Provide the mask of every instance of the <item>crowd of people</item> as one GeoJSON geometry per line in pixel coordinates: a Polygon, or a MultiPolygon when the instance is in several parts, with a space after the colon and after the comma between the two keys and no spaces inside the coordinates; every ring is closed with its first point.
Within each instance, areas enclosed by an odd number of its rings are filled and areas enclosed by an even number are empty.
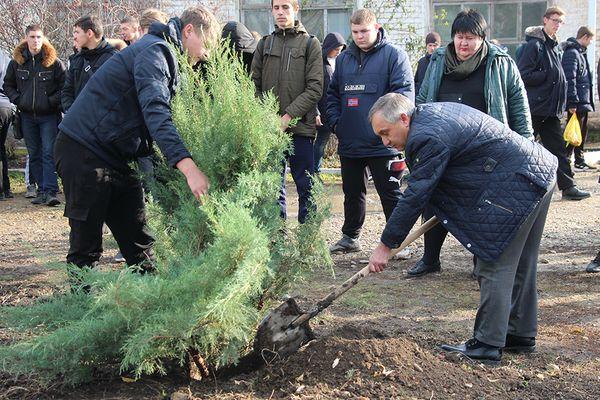
{"type": "MultiPolygon", "coordinates": [[[[415,277],[441,270],[440,251],[449,231],[474,255],[474,274],[480,282],[482,295],[473,339],[463,345],[445,347],[484,361],[499,362],[503,348],[529,352],[535,349],[536,317],[535,275],[540,240],[555,181],[565,200],[584,200],[591,194],[577,186],[573,170],[595,170],[585,161],[584,150],[588,113],[594,110],[592,77],[586,51],[595,34],[582,26],[576,36],[561,44],[556,36],[567,15],[558,7],[551,7],[540,17],[542,25],[526,29],[526,41],[517,51],[516,62],[503,47],[489,41],[487,20],[476,10],[461,10],[452,23],[450,43],[442,47],[440,35],[432,31],[426,37],[427,54],[419,60],[415,75],[406,52],[392,43],[372,10],[358,9],[350,18],[351,43],[337,32],[328,33],[322,44],[298,21],[298,0],[271,0],[275,30],[262,38],[234,20],[222,27],[205,7],[197,6],[172,19],[158,9],[144,10],[139,20],[130,15],[121,20],[121,40],[105,38],[101,21],[89,15],[74,22],[73,35],[74,52],[66,69],[40,25],[30,25],[12,55],[0,57],[3,85],[0,101],[1,145],[12,120],[24,137],[29,156],[30,184],[36,186],[32,204],[58,206],[58,175],[62,181],[71,234],[67,261],[80,267],[94,267],[102,254],[103,224],[110,228],[128,265],[139,265],[142,272],[153,272],[153,238],[146,225],[143,183],[128,163],[136,159],[145,181],[152,178],[154,143],[170,165],[182,171],[196,199],[206,194],[210,185],[205,175],[199,170],[173,124],[169,105],[178,81],[177,62],[166,42],[170,41],[194,63],[203,63],[218,36],[228,40],[243,62],[259,97],[270,91],[277,95],[282,130],[290,134],[293,147],[282,166],[281,217],[287,218],[285,176],[288,165],[299,195],[298,223],[304,223],[315,205],[310,197],[314,177],[319,174],[325,146],[332,135],[337,136],[344,198],[344,219],[340,239],[329,249],[334,253],[361,252],[360,235],[365,220],[368,179],[372,177],[387,223],[381,242],[370,259],[374,273],[384,269],[390,249],[398,246],[419,216],[440,218],[441,223],[425,234],[424,255],[407,273],[415,277]],[[560,123],[573,115],[579,120],[584,139],[580,147],[565,146],[560,123]],[[391,167],[402,155],[405,150],[410,172],[407,189],[400,191],[401,171],[391,167]],[[574,168],[569,160],[574,152],[574,168]]],[[[2,146],[2,199],[13,198],[7,173],[5,150],[2,146]]],[[[599,273],[600,253],[586,270],[599,273]]]]}

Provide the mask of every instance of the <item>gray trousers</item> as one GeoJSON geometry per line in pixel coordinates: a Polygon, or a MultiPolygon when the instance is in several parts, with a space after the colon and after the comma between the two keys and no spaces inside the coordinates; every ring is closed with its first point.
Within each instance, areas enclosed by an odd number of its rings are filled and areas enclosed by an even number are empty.
{"type": "Polygon", "coordinates": [[[537,332],[537,293],[536,284],[537,262],[540,244],[546,218],[552,195],[554,184],[518,230],[514,238],[497,260],[486,262],[478,258],[475,270],[480,286],[480,303],[474,326],[474,337],[481,342],[495,347],[504,347],[507,333],[512,335],[524,337],[535,337],[537,332]]]}

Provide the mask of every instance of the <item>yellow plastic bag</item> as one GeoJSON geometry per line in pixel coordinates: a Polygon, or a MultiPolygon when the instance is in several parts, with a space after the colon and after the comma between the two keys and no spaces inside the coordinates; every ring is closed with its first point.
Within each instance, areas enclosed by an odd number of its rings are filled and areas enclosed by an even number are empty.
{"type": "Polygon", "coordinates": [[[567,146],[572,145],[576,147],[580,146],[582,142],[582,137],[581,130],[576,114],[572,114],[572,115],[567,124],[563,135],[564,139],[567,143],[567,146]]]}

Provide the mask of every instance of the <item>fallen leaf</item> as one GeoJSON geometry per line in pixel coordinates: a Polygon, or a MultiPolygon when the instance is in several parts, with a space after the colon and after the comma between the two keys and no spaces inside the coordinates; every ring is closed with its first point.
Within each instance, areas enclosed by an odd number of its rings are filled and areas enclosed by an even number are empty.
{"type": "Polygon", "coordinates": [[[340,359],[338,358],[337,358],[333,361],[332,368],[335,368],[339,363],[340,359]]]}
{"type": "Polygon", "coordinates": [[[387,377],[388,376],[395,372],[394,370],[388,370],[384,367],[383,366],[383,370],[382,374],[387,377]]]}
{"type": "Polygon", "coordinates": [[[548,375],[553,376],[559,375],[560,373],[560,368],[558,365],[551,363],[547,366],[548,375]]]}
{"type": "Polygon", "coordinates": [[[302,374],[298,377],[296,379],[297,382],[302,382],[304,379],[304,373],[302,374]]]}
{"type": "Polygon", "coordinates": [[[424,372],[422,368],[422,366],[421,368],[418,364],[414,363],[413,364],[413,365],[417,371],[422,372],[420,373],[424,372]]]}
{"type": "Polygon", "coordinates": [[[537,374],[536,377],[541,380],[544,380],[545,378],[545,376],[544,375],[540,373],[541,374],[537,374]]]}
{"type": "Polygon", "coordinates": [[[121,376],[122,381],[126,383],[132,383],[137,381],[137,379],[124,376],[121,376]]]}
{"type": "Polygon", "coordinates": [[[297,393],[297,394],[301,392],[305,389],[306,386],[305,385],[301,385],[296,389],[295,393],[297,393]]]}
{"type": "Polygon", "coordinates": [[[474,387],[473,386],[473,384],[469,383],[465,383],[465,387],[470,388],[474,387]]]}

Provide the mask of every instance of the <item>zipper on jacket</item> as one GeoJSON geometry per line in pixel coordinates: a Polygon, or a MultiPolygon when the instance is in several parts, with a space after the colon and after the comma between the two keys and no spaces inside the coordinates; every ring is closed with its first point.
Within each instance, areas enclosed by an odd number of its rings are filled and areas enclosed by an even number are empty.
{"type": "Polygon", "coordinates": [[[511,210],[507,208],[492,202],[489,200],[485,199],[484,202],[485,203],[487,204],[503,210],[511,214],[513,214],[515,213],[511,210]]]}
{"type": "Polygon", "coordinates": [[[292,49],[288,50],[288,57],[286,71],[289,71],[290,64],[291,58],[291,50],[292,49]]]}
{"type": "Polygon", "coordinates": [[[35,109],[36,85],[36,79],[35,72],[36,68],[35,63],[35,56],[33,56],[32,58],[33,72],[32,70],[33,74],[32,80],[34,82],[32,83],[33,91],[32,106],[32,110],[35,118],[35,109]]]}

